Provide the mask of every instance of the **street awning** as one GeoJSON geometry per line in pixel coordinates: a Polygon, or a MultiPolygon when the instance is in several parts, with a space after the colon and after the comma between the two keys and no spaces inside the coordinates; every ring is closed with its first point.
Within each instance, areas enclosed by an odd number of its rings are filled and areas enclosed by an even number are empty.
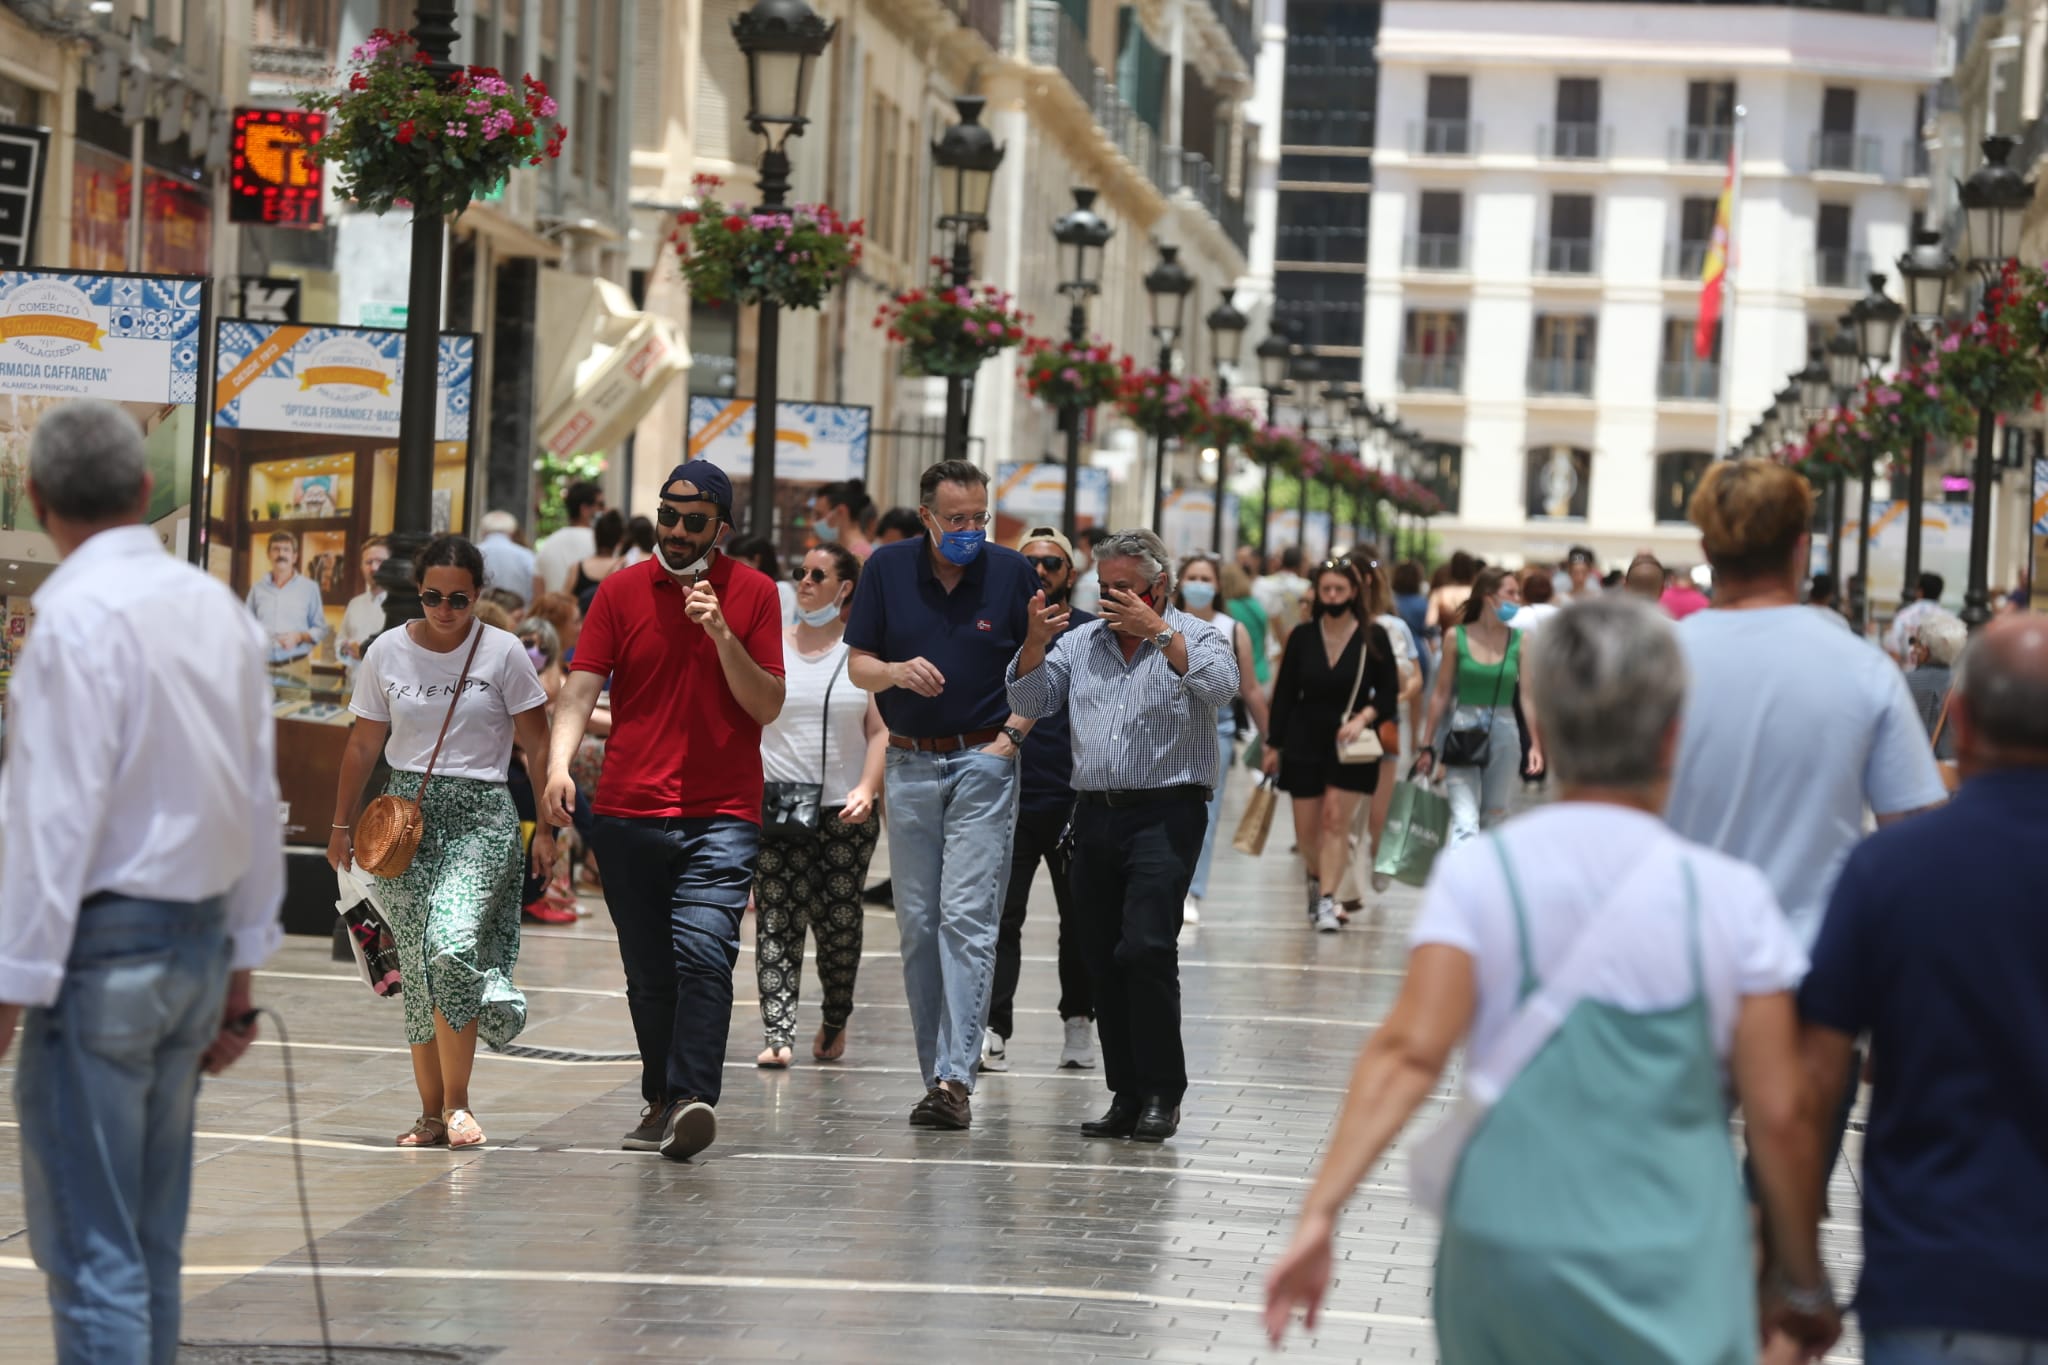
{"type": "Polygon", "coordinates": [[[675,320],[635,310],[626,291],[611,281],[555,271],[542,271],[538,314],[537,359],[543,384],[537,440],[542,449],[557,456],[614,447],[630,433],[672,382],[688,368],[689,355],[675,320]]]}

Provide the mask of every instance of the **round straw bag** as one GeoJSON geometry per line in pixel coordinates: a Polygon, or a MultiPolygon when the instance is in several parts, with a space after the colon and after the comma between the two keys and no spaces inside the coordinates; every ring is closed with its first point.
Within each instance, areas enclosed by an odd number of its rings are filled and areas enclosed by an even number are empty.
{"type": "Polygon", "coordinates": [[[457,702],[463,693],[485,627],[480,622],[473,625],[474,638],[420,786],[410,799],[386,793],[372,800],[359,817],[353,837],[356,864],[379,878],[397,878],[408,869],[420,843],[424,821],[422,802],[457,702]]]}

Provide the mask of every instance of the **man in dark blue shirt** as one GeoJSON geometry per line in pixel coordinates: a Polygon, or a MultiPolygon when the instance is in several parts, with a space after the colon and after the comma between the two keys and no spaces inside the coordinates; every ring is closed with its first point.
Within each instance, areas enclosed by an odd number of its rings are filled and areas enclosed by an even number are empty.
{"type": "MultiPolygon", "coordinates": [[[[1021,935],[1036,869],[1042,858],[1048,868],[1058,915],[1059,1011],[1065,1034],[1060,1067],[1070,1069],[1094,1068],[1092,993],[1078,925],[1072,923],[1068,881],[1070,853],[1061,840],[1073,812],[1076,798],[1071,784],[1072,748],[1066,706],[1036,721],[1021,754],[1022,793],[996,949],[994,987],[981,1059],[982,1071],[1007,1071],[1007,1041],[1013,1034],[1013,1006],[1021,968],[1021,935]]],[[[1027,529],[1016,547],[1036,570],[1047,604],[1067,604],[1075,581],[1074,550],[1065,536],[1052,527],[1027,529]]],[[[1079,608],[1069,611],[1068,631],[1097,619],[1079,608]]]]}
{"type": "Polygon", "coordinates": [[[890,737],[885,783],[891,870],[909,1007],[926,1095],[910,1112],[912,1126],[965,1131],[989,1004],[1004,875],[1008,867],[1020,785],[1016,760],[1033,722],[1010,711],[1004,675],[1029,629],[1029,605],[1040,584],[1031,566],[1016,551],[987,545],[988,475],[968,461],[949,460],[926,469],[921,479],[919,517],[925,536],[876,549],[862,573],[845,635],[852,683],[875,694],[890,737]]]}
{"type": "Polygon", "coordinates": [[[2048,858],[2048,621],[2028,616],[1999,619],[1976,636],[1964,657],[1949,718],[1966,783],[1949,805],[1876,833],[1851,854],[1836,886],[1799,999],[1808,1072],[1822,1086],[1821,1113],[1833,1113],[1855,1037],[1871,1034],[1875,1078],[1864,1160],[1864,1269],[1856,1300],[1869,1365],[1920,1365],[1937,1361],[2048,1360],[2048,916],[2042,915],[2048,858]]]}

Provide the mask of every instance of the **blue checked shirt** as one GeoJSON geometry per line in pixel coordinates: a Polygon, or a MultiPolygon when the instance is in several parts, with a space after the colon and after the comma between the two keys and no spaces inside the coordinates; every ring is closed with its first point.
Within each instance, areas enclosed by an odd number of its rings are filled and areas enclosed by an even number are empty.
{"type": "Polygon", "coordinates": [[[1229,641],[1207,623],[1169,606],[1163,620],[1185,637],[1189,666],[1185,676],[1175,674],[1162,651],[1147,641],[1127,663],[1116,636],[1102,620],[1066,632],[1051,645],[1041,666],[1020,678],[1014,658],[1005,676],[1011,708],[1020,715],[1041,718],[1067,706],[1071,727],[1075,791],[1129,790],[1191,785],[1214,787],[1218,781],[1217,712],[1239,693],[1240,673],[1229,641]]]}

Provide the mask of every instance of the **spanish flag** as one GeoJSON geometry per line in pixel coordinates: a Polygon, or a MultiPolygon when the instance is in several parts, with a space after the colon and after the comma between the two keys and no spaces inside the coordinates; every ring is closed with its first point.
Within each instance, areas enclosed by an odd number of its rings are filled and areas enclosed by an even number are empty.
{"type": "Polygon", "coordinates": [[[1735,141],[1731,140],[1729,165],[1723,188],[1718,200],[1712,234],[1704,261],[1701,293],[1694,342],[1695,356],[1707,360],[1714,354],[1715,333],[1720,319],[1724,280],[1732,250],[1732,226],[1736,169],[1735,162],[1735,141]]]}

